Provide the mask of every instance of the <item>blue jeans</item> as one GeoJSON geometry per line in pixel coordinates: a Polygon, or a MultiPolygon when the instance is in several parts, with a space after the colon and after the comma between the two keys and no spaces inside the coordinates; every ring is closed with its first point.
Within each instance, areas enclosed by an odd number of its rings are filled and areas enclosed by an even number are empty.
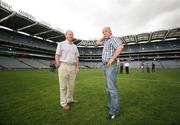
{"type": "Polygon", "coordinates": [[[114,62],[111,66],[104,65],[103,70],[104,68],[105,81],[105,85],[108,98],[108,104],[109,110],[110,108],[109,114],[114,115],[118,115],[120,111],[118,110],[120,110],[119,99],[119,93],[116,82],[117,80],[117,66],[114,62]]]}

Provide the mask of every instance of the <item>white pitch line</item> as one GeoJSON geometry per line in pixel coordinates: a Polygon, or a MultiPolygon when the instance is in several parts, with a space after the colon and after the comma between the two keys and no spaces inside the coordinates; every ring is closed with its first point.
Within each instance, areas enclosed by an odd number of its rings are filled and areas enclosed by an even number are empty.
{"type": "Polygon", "coordinates": [[[143,79],[129,78],[119,78],[118,76],[118,79],[130,80],[134,80],[137,81],[135,80],[140,81],[145,81],[156,82],[160,82],[173,83],[180,84],[180,82],[174,81],[169,81],[155,80],[143,79]]]}

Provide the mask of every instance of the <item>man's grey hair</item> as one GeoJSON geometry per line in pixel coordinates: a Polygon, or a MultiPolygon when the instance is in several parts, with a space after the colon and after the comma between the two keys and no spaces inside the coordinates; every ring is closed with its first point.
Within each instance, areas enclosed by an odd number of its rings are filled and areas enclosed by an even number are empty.
{"type": "Polygon", "coordinates": [[[66,36],[68,32],[74,33],[72,32],[74,31],[69,30],[68,29],[65,33],[66,36]]]}

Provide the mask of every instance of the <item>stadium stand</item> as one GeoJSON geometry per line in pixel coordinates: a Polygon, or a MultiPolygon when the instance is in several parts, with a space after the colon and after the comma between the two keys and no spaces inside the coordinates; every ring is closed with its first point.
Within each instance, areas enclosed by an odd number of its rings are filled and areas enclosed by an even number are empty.
{"type": "Polygon", "coordinates": [[[0,64],[1,66],[6,69],[11,69],[15,68],[20,69],[18,68],[22,69],[24,68],[25,69],[33,68],[21,62],[15,57],[0,57],[0,61],[1,59],[0,64]]]}
{"type": "MultiPolygon", "coordinates": [[[[18,12],[13,10],[11,6],[0,0],[0,69],[44,69],[49,68],[49,64],[54,60],[54,56],[56,48],[58,42],[64,41],[65,39],[64,31],[59,28],[52,28],[52,26],[46,22],[42,21],[38,22],[33,16],[23,11],[19,10],[18,12]]],[[[179,64],[180,54],[180,28],[174,28],[172,29],[156,31],[148,33],[144,33],[133,35],[121,36],[118,38],[122,40],[125,47],[120,56],[119,57],[122,62],[125,62],[125,60],[130,60],[130,67],[134,68],[138,68],[141,62],[147,63],[151,65],[152,62],[154,62],[157,68],[180,68],[180,62],[179,64]]],[[[86,40],[74,39],[74,42],[78,47],[80,53],[80,57],[81,67],[86,68],[98,68],[102,66],[101,59],[101,55],[103,46],[97,46],[96,40],[86,40]]]]}
{"type": "Polygon", "coordinates": [[[48,69],[49,67],[50,61],[48,60],[39,59],[25,58],[19,57],[21,58],[13,56],[9,57],[5,56],[0,56],[0,65],[2,69],[48,69]]]}
{"type": "Polygon", "coordinates": [[[17,59],[21,62],[22,62],[27,65],[31,66],[33,68],[41,68],[39,69],[47,68],[50,66],[48,65],[44,65],[44,64],[39,62],[38,59],[22,58],[17,59]]]}

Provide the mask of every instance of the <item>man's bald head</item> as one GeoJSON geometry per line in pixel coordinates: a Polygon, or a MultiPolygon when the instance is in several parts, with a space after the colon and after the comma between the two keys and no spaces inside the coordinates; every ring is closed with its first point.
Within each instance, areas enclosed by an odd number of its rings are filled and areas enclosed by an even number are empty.
{"type": "Polygon", "coordinates": [[[103,28],[103,34],[105,38],[109,38],[112,34],[111,29],[109,26],[107,26],[103,28]]]}

